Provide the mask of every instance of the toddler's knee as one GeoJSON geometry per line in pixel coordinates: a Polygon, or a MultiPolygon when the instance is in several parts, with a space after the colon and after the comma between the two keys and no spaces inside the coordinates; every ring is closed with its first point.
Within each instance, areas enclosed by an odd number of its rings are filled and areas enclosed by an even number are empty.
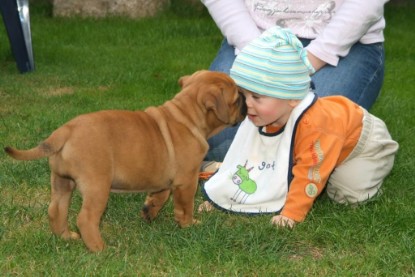
{"type": "Polygon", "coordinates": [[[360,189],[352,190],[354,189],[336,187],[329,184],[327,188],[327,194],[329,198],[338,203],[343,204],[348,204],[352,205],[364,203],[368,201],[381,194],[381,182],[379,184],[370,188],[360,189]]]}

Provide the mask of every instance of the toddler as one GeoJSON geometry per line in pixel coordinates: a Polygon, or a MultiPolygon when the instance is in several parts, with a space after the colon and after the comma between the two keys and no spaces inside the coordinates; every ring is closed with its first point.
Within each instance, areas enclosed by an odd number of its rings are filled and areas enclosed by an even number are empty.
{"type": "Polygon", "coordinates": [[[199,211],[210,210],[214,207],[237,213],[252,214],[268,213],[274,215],[271,220],[272,224],[292,227],[295,223],[303,221],[310,210],[315,200],[325,188],[329,197],[338,203],[358,203],[370,199],[378,193],[384,179],[391,171],[399,144],[392,140],[384,122],[353,102],[342,96],[318,97],[310,88],[311,80],[310,76],[314,70],[301,43],[291,31],[273,26],[245,47],[237,57],[230,71],[230,75],[235,81],[245,96],[248,110],[247,118],[241,124],[223,162],[217,172],[204,184],[202,191],[208,200],[199,206],[199,211]]]}

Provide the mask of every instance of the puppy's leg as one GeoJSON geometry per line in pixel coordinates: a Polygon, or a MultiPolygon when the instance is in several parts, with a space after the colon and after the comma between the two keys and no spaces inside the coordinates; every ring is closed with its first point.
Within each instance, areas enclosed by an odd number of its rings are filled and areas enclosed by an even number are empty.
{"type": "Polygon", "coordinates": [[[197,176],[195,181],[187,185],[177,186],[173,192],[174,204],[174,209],[175,219],[182,228],[186,227],[199,222],[193,218],[194,211],[194,200],[197,188],[197,176]]]}
{"type": "Polygon", "coordinates": [[[51,174],[51,201],[48,209],[49,219],[50,226],[53,233],[65,239],[78,239],[81,237],[77,233],[69,230],[68,221],[68,211],[73,190],[74,190],[75,186],[74,182],[72,180],[60,177],[53,172],[51,174]]]}
{"type": "Polygon", "coordinates": [[[148,193],[145,201],[144,206],[141,212],[141,217],[147,221],[150,222],[154,219],[169,197],[172,190],[168,189],[167,190],[163,190],[158,192],[148,193]]]}
{"type": "Polygon", "coordinates": [[[106,208],[110,192],[110,181],[96,178],[91,181],[82,181],[80,190],[83,200],[81,210],[78,216],[77,225],[80,231],[82,239],[91,252],[103,251],[105,245],[100,233],[99,226],[102,214],[103,214],[106,208]]]}

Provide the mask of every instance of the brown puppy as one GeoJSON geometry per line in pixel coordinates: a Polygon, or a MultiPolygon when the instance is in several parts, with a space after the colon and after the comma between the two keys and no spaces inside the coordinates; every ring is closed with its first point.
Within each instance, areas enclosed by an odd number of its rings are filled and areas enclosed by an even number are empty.
{"type": "Polygon", "coordinates": [[[67,216],[73,189],[78,188],[84,200],[76,222],[82,238],[90,251],[101,251],[105,247],[99,229],[100,219],[106,207],[110,192],[149,192],[141,215],[149,221],[155,218],[172,191],[173,195],[175,219],[182,228],[195,223],[193,216],[194,198],[197,188],[199,167],[208,149],[207,139],[227,127],[241,121],[244,117],[245,103],[233,80],[225,74],[206,71],[199,71],[190,76],[185,76],[179,79],[182,90],[171,100],[158,107],[150,107],[143,111],[102,111],[78,116],[56,130],[38,146],[29,150],[17,150],[6,146],[5,151],[14,158],[20,160],[29,160],[48,157],[51,171],[51,202],[48,209],[50,225],[53,233],[65,239],[79,238],[78,234],[69,230],[67,216]]]}

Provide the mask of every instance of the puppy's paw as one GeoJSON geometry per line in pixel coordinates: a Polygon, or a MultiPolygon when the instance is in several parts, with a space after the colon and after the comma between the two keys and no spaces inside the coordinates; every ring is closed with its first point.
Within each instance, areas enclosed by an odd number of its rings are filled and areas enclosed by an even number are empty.
{"type": "Polygon", "coordinates": [[[144,205],[141,211],[140,215],[146,222],[151,223],[154,218],[154,217],[151,216],[150,210],[151,210],[149,206],[148,205],[144,205]]]}
{"type": "Polygon", "coordinates": [[[81,238],[79,234],[75,232],[71,231],[69,231],[64,233],[60,236],[65,240],[77,240],[81,238]]]}
{"type": "Polygon", "coordinates": [[[179,222],[179,226],[182,228],[187,228],[193,225],[200,224],[201,222],[202,221],[193,218],[190,222],[182,222],[184,223],[179,222]]]}

